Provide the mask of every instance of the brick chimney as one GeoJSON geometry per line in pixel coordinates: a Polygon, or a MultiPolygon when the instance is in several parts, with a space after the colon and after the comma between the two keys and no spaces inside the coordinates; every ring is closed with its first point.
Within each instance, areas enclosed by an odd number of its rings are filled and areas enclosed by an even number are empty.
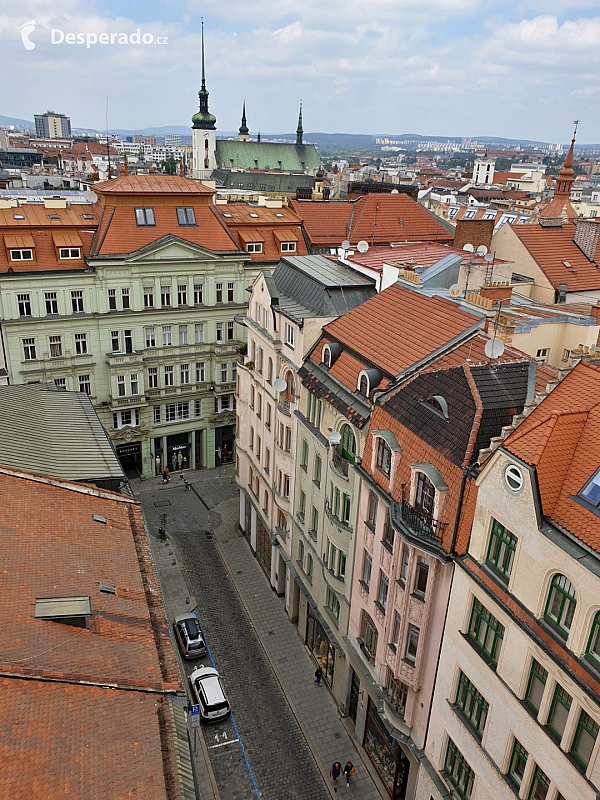
{"type": "Polygon", "coordinates": [[[482,286],[479,291],[480,296],[492,300],[493,304],[496,305],[502,301],[510,300],[512,296],[512,287],[508,284],[491,284],[482,286]]]}
{"type": "Polygon", "coordinates": [[[481,245],[485,245],[488,250],[490,250],[492,237],[494,230],[494,220],[463,220],[457,220],[454,240],[453,244],[455,248],[463,249],[465,244],[472,244],[475,250],[481,245]]]}
{"type": "Polygon", "coordinates": [[[591,220],[577,219],[575,221],[576,229],[573,241],[590,261],[594,263],[597,246],[600,235],[600,224],[591,220]]]}
{"type": "Polygon", "coordinates": [[[600,301],[597,301],[596,305],[590,307],[589,315],[595,318],[597,324],[600,324],[600,301]]]}

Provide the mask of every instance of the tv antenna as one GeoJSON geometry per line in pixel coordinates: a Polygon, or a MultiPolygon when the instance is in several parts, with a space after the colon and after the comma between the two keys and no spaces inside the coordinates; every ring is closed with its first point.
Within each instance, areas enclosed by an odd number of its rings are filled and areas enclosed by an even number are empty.
{"type": "Polygon", "coordinates": [[[369,246],[368,242],[364,240],[360,240],[357,245],[357,249],[359,253],[363,254],[367,252],[369,248],[369,246]]]}
{"type": "Polygon", "coordinates": [[[108,180],[112,179],[111,178],[111,168],[110,157],[109,134],[108,110],[109,108],[109,96],[107,96],[106,101],[106,146],[107,150],[108,170],[108,180]]]}

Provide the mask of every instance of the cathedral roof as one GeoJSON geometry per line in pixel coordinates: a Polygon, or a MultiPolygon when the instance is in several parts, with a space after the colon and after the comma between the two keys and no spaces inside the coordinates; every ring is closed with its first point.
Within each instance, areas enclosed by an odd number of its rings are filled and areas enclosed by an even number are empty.
{"type": "Polygon", "coordinates": [[[300,145],[271,142],[267,142],[224,140],[217,140],[216,145],[218,166],[225,168],[255,170],[279,170],[289,172],[301,172],[319,169],[320,164],[320,158],[314,145],[306,144],[300,145]]]}

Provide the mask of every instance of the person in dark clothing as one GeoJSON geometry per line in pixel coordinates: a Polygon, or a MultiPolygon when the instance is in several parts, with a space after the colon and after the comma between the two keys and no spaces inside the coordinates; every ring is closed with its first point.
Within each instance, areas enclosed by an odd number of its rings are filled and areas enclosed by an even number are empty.
{"type": "Polygon", "coordinates": [[[315,679],[314,683],[318,685],[320,685],[321,679],[323,675],[323,671],[321,667],[319,666],[315,672],[315,679]]]}
{"type": "Polygon", "coordinates": [[[331,765],[330,774],[332,778],[333,783],[334,791],[337,792],[337,780],[342,772],[342,767],[341,762],[337,761],[331,765]]]}
{"type": "Polygon", "coordinates": [[[346,783],[348,788],[350,785],[350,776],[354,774],[355,770],[354,766],[349,759],[344,766],[343,773],[346,779],[346,783]]]}

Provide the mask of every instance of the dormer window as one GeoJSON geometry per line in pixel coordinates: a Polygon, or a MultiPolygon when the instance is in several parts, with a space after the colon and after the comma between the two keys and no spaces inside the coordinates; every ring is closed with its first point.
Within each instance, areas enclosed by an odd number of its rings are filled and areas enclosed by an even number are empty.
{"type": "Polygon", "coordinates": [[[76,247],[70,248],[69,246],[64,248],[59,248],[59,258],[62,260],[77,259],[81,259],[81,249],[76,247]]]}
{"type": "Polygon", "coordinates": [[[143,208],[135,208],[135,212],[136,222],[138,227],[155,226],[155,220],[153,208],[141,207],[143,208]]]}
{"type": "Polygon", "coordinates": [[[324,347],[322,353],[322,363],[328,370],[331,366],[331,352],[329,347],[324,347]]]}
{"type": "Polygon", "coordinates": [[[20,249],[10,249],[10,255],[11,261],[33,261],[33,249],[25,248],[20,249]]]}
{"type": "Polygon", "coordinates": [[[359,377],[358,388],[359,393],[368,398],[369,392],[369,382],[367,376],[363,374],[359,377]]]}
{"type": "Polygon", "coordinates": [[[598,509],[600,509],[600,468],[599,468],[580,491],[579,496],[598,509]]]}
{"type": "Polygon", "coordinates": [[[368,398],[371,392],[381,383],[383,376],[380,370],[376,368],[370,368],[361,371],[358,376],[357,391],[363,396],[368,398]]]}
{"type": "Polygon", "coordinates": [[[246,247],[246,251],[249,253],[263,253],[263,246],[262,242],[249,242],[246,247]]]}
{"type": "Polygon", "coordinates": [[[296,243],[295,241],[292,241],[288,242],[281,242],[281,251],[282,253],[287,252],[296,252],[296,243]]]}
{"type": "Polygon", "coordinates": [[[391,449],[384,439],[380,437],[378,439],[376,463],[379,470],[388,477],[390,476],[391,466],[391,459],[392,453],[391,449]]]}
{"type": "Polygon", "coordinates": [[[195,226],[196,224],[194,208],[192,207],[177,207],[177,218],[179,226],[195,226]]]}
{"type": "Polygon", "coordinates": [[[449,416],[448,405],[444,397],[440,395],[433,395],[427,399],[419,402],[424,406],[437,415],[442,417],[444,420],[449,421],[449,416]]]}

